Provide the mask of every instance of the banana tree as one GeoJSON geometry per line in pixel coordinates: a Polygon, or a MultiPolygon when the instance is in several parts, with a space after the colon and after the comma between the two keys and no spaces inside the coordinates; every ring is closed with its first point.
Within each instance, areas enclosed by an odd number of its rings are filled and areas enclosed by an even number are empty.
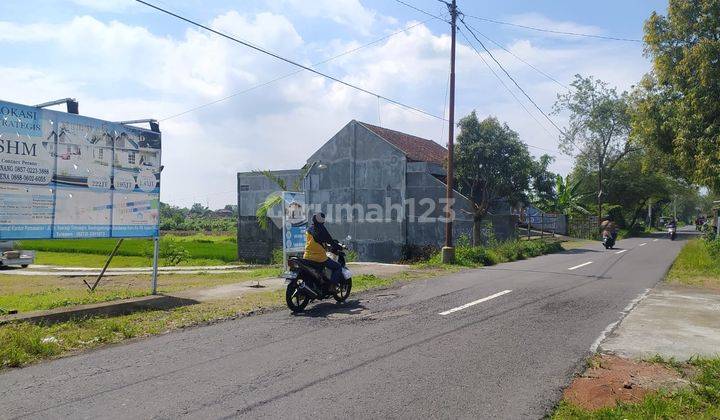
{"type": "Polygon", "coordinates": [[[587,214],[591,213],[586,208],[581,205],[581,200],[589,195],[589,193],[580,193],[579,191],[581,180],[571,182],[570,177],[568,176],[564,178],[560,175],[557,175],[556,180],[556,196],[554,202],[546,203],[547,206],[554,212],[560,213],[568,215],[575,213],[587,214]]]}

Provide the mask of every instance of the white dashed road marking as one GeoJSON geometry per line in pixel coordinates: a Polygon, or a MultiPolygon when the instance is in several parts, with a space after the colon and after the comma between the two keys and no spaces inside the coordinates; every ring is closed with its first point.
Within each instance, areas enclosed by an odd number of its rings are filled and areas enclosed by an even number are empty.
{"type": "Polygon", "coordinates": [[[628,251],[627,249],[622,249],[624,250],[617,251],[616,254],[621,254],[628,251]]]}
{"type": "Polygon", "coordinates": [[[457,311],[459,311],[480,303],[493,299],[509,293],[513,290],[505,290],[503,291],[472,302],[470,302],[461,306],[439,313],[439,315],[447,315],[457,311]]]}
{"type": "Polygon", "coordinates": [[[639,247],[647,245],[647,243],[642,243],[638,245],[639,247]]]}
{"type": "Polygon", "coordinates": [[[590,261],[573,267],[568,268],[568,270],[574,270],[593,263],[594,262],[590,261]]]}
{"type": "Polygon", "coordinates": [[[655,238],[657,239],[653,239],[653,242],[656,242],[660,239],[655,238]]]}

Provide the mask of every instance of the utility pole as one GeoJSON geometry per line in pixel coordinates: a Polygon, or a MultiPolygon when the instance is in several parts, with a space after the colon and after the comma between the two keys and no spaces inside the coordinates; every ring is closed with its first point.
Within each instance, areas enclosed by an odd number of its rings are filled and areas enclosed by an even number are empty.
{"type": "Polygon", "coordinates": [[[450,77],[448,139],[448,161],[446,179],[446,201],[445,214],[446,218],[445,233],[445,245],[442,249],[442,263],[454,263],[455,259],[455,250],[453,246],[452,219],[452,203],[454,199],[454,190],[453,186],[454,180],[454,118],[455,96],[455,66],[456,44],[456,31],[457,11],[456,0],[453,0],[449,6],[451,18],[451,62],[450,77]]]}
{"type": "Polygon", "coordinates": [[[597,203],[598,209],[597,207],[598,226],[600,226],[602,222],[602,193],[603,195],[602,186],[603,177],[602,164],[602,155],[600,155],[598,161],[598,188],[597,203]]]}

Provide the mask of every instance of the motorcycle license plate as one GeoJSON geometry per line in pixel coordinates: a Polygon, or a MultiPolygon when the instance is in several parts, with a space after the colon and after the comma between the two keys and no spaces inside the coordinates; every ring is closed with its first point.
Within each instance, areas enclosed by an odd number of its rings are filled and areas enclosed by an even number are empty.
{"type": "Polygon", "coordinates": [[[343,275],[346,280],[351,278],[352,276],[350,269],[344,268],[343,267],[342,272],[343,275]]]}

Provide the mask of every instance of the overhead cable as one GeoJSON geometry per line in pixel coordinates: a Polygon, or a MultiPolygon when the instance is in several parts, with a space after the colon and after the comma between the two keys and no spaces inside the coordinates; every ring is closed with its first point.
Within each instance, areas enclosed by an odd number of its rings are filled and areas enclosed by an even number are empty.
{"type": "Polygon", "coordinates": [[[377,93],[350,83],[338,78],[319,71],[290,59],[282,56],[220,31],[214,29],[191,19],[182,16],[143,0],[134,0],[137,2],[195,26],[242,45],[307,71],[367,94],[381,98],[388,102],[433,118],[444,120],[444,118],[436,115],[429,112],[377,93]]]}
{"type": "Polygon", "coordinates": [[[572,36],[593,38],[618,41],[642,43],[644,41],[637,39],[619,37],[590,34],[575,32],[554,30],[545,28],[541,28],[501,21],[494,19],[464,14],[466,15],[464,16],[486,22],[522,28],[535,31],[572,36]]]}
{"type": "MultiPolygon", "coordinates": [[[[281,80],[303,72],[304,68],[284,74],[242,90],[234,92],[226,96],[197,106],[161,119],[161,121],[172,119],[207,107],[241,95],[281,80]]],[[[358,51],[402,33],[405,33],[411,29],[428,22],[434,18],[429,18],[424,21],[415,23],[397,31],[362,45],[343,52],[339,54],[310,65],[309,67],[316,67],[336,59],[358,51]]]]}

